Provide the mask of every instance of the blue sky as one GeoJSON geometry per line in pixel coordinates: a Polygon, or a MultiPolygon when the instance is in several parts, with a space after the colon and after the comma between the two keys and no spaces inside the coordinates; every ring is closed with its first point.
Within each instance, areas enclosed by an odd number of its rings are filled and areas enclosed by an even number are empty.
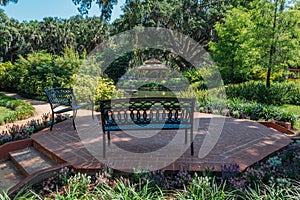
{"type": "MultiPolygon", "coordinates": [[[[10,3],[6,6],[0,6],[0,9],[3,9],[6,15],[10,18],[14,18],[20,21],[38,20],[41,21],[45,17],[51,17],[68,18],[75,15],[79,14],[77,7],[73,4],[72,0],[18,0],[18,4],[10,3]]],[[[112,22],[116,18],[121,14],[121,6],[124,4],[125,0],[119,0],[118,5],[115,6],[112,15],[112,22]]],[[[93,4],[91,9],[89,11],[89,16],[99,16],[100,12],[99,13],[98,5],[93,4]]]]}

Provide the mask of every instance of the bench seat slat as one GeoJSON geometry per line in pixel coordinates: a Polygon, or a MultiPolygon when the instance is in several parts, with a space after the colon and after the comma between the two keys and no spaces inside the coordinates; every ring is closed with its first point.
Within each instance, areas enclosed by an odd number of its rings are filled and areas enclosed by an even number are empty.
{"type": "Polygon", "coordinates": [[[131,124],[133,125],[119,125],[109,126],[105,126],[105,130],[108,131],[114,131],[131,130],[146,130],[144,129],[151,130],[155,130],[159,129],[166,130],[183,129],[190,129],[191,127],[191,125],[189,124],[135,124],[137,125],[131,124]]]}

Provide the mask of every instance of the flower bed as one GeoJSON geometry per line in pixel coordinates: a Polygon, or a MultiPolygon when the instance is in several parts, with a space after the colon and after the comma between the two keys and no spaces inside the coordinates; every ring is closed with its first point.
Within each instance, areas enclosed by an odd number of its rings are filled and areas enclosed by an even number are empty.
{"type": "Polygon", "coordinates": [[[94,175],[88,175],[74,172],[71,168],[64,167],[55,176],[48,179],[27,189],[25,193],[20,193],[19,197],[62,199],[68,198],[73,199],[292,199],[300,199],[300,170],[300,141],[297,141],[263,161],[256,164],[250,167],[243,172],[239,172],[239,166],[235,164],[223,166],[221,174],[213,174],[208,170],[199,175],[186,171],[182,171],[172,174],[167,174],[162,170],[150,172],[146,170],[138,169],[135,173],[125,177],[113,173],[111,169],[107,168],[94,175]]]}
{"type": "MultiPolygon", "coordinates": [[[[35,119],[28,122],[27,124],[23,125],[17,125],[7,126],[5,131],[2,131],[2,133],[0,133],[0,145],[4,144],[8,142],[20,140],[28,138],[34,133],[39,131],[51,125],[50,115],[49,113],[45,113],[42,117],[41,119],[35,119]]],[[[56,115],[55,122],[56,123],[60,122],[69,118],[69,114],[64,114],[66,115],[56,115]]]]}

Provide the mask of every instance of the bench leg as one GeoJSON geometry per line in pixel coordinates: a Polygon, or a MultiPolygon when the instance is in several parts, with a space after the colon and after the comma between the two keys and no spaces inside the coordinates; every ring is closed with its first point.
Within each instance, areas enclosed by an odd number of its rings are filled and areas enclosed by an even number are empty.
{"type": "Polygon", "coordinates": [[[76,130],[75,119],[77,114],[77,110],[73,110],[73,121],[72,119],[73,123],[74,130],[76,130]]]}
{"type": "Polygon", "coordinates": [[[105,136],[105,132],[103,132],[103,158],[107,157],[106,156],[106,142],[105,139],[106,141],[105,136]]]}
{"type": "Polygon", "coordinates": [[[92,104],[92,118],[94,121],[95,116],[94,118],[94,104],[92,104]]]}
{"type": "Polygon", "coordinates": [[[53,127],[54,121],[54,112],[52,110],[52,120],[50,130],[51,132],[53,127]]]}
{"type": "Polygon", "coordinates": [[[193,129],[191,129],[190,140],[191,144],[190,149],[191,147],[191,155],[194,155],[194,151],[193,138],[193,129]]]}
{"type": "Polygon", "coordinates": [[[108,136],[108,145],[110,145],[110,131],[106,132],[108,133],[107,138],[108,136]]]}

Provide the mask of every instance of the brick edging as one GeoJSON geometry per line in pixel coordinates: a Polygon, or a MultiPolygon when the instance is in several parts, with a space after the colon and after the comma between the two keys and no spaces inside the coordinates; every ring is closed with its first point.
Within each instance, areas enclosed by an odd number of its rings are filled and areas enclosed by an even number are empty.
{"type": "Polygon", "coordinates": [[[286,134],[290,136],[294,136],[295,134],[294,132],[287,129],[283,127],[272,122],[268,122],[262,121],[264,122],[258,122],[261,124],[268,127],[273,128],[278,131],[286,134]]]}

